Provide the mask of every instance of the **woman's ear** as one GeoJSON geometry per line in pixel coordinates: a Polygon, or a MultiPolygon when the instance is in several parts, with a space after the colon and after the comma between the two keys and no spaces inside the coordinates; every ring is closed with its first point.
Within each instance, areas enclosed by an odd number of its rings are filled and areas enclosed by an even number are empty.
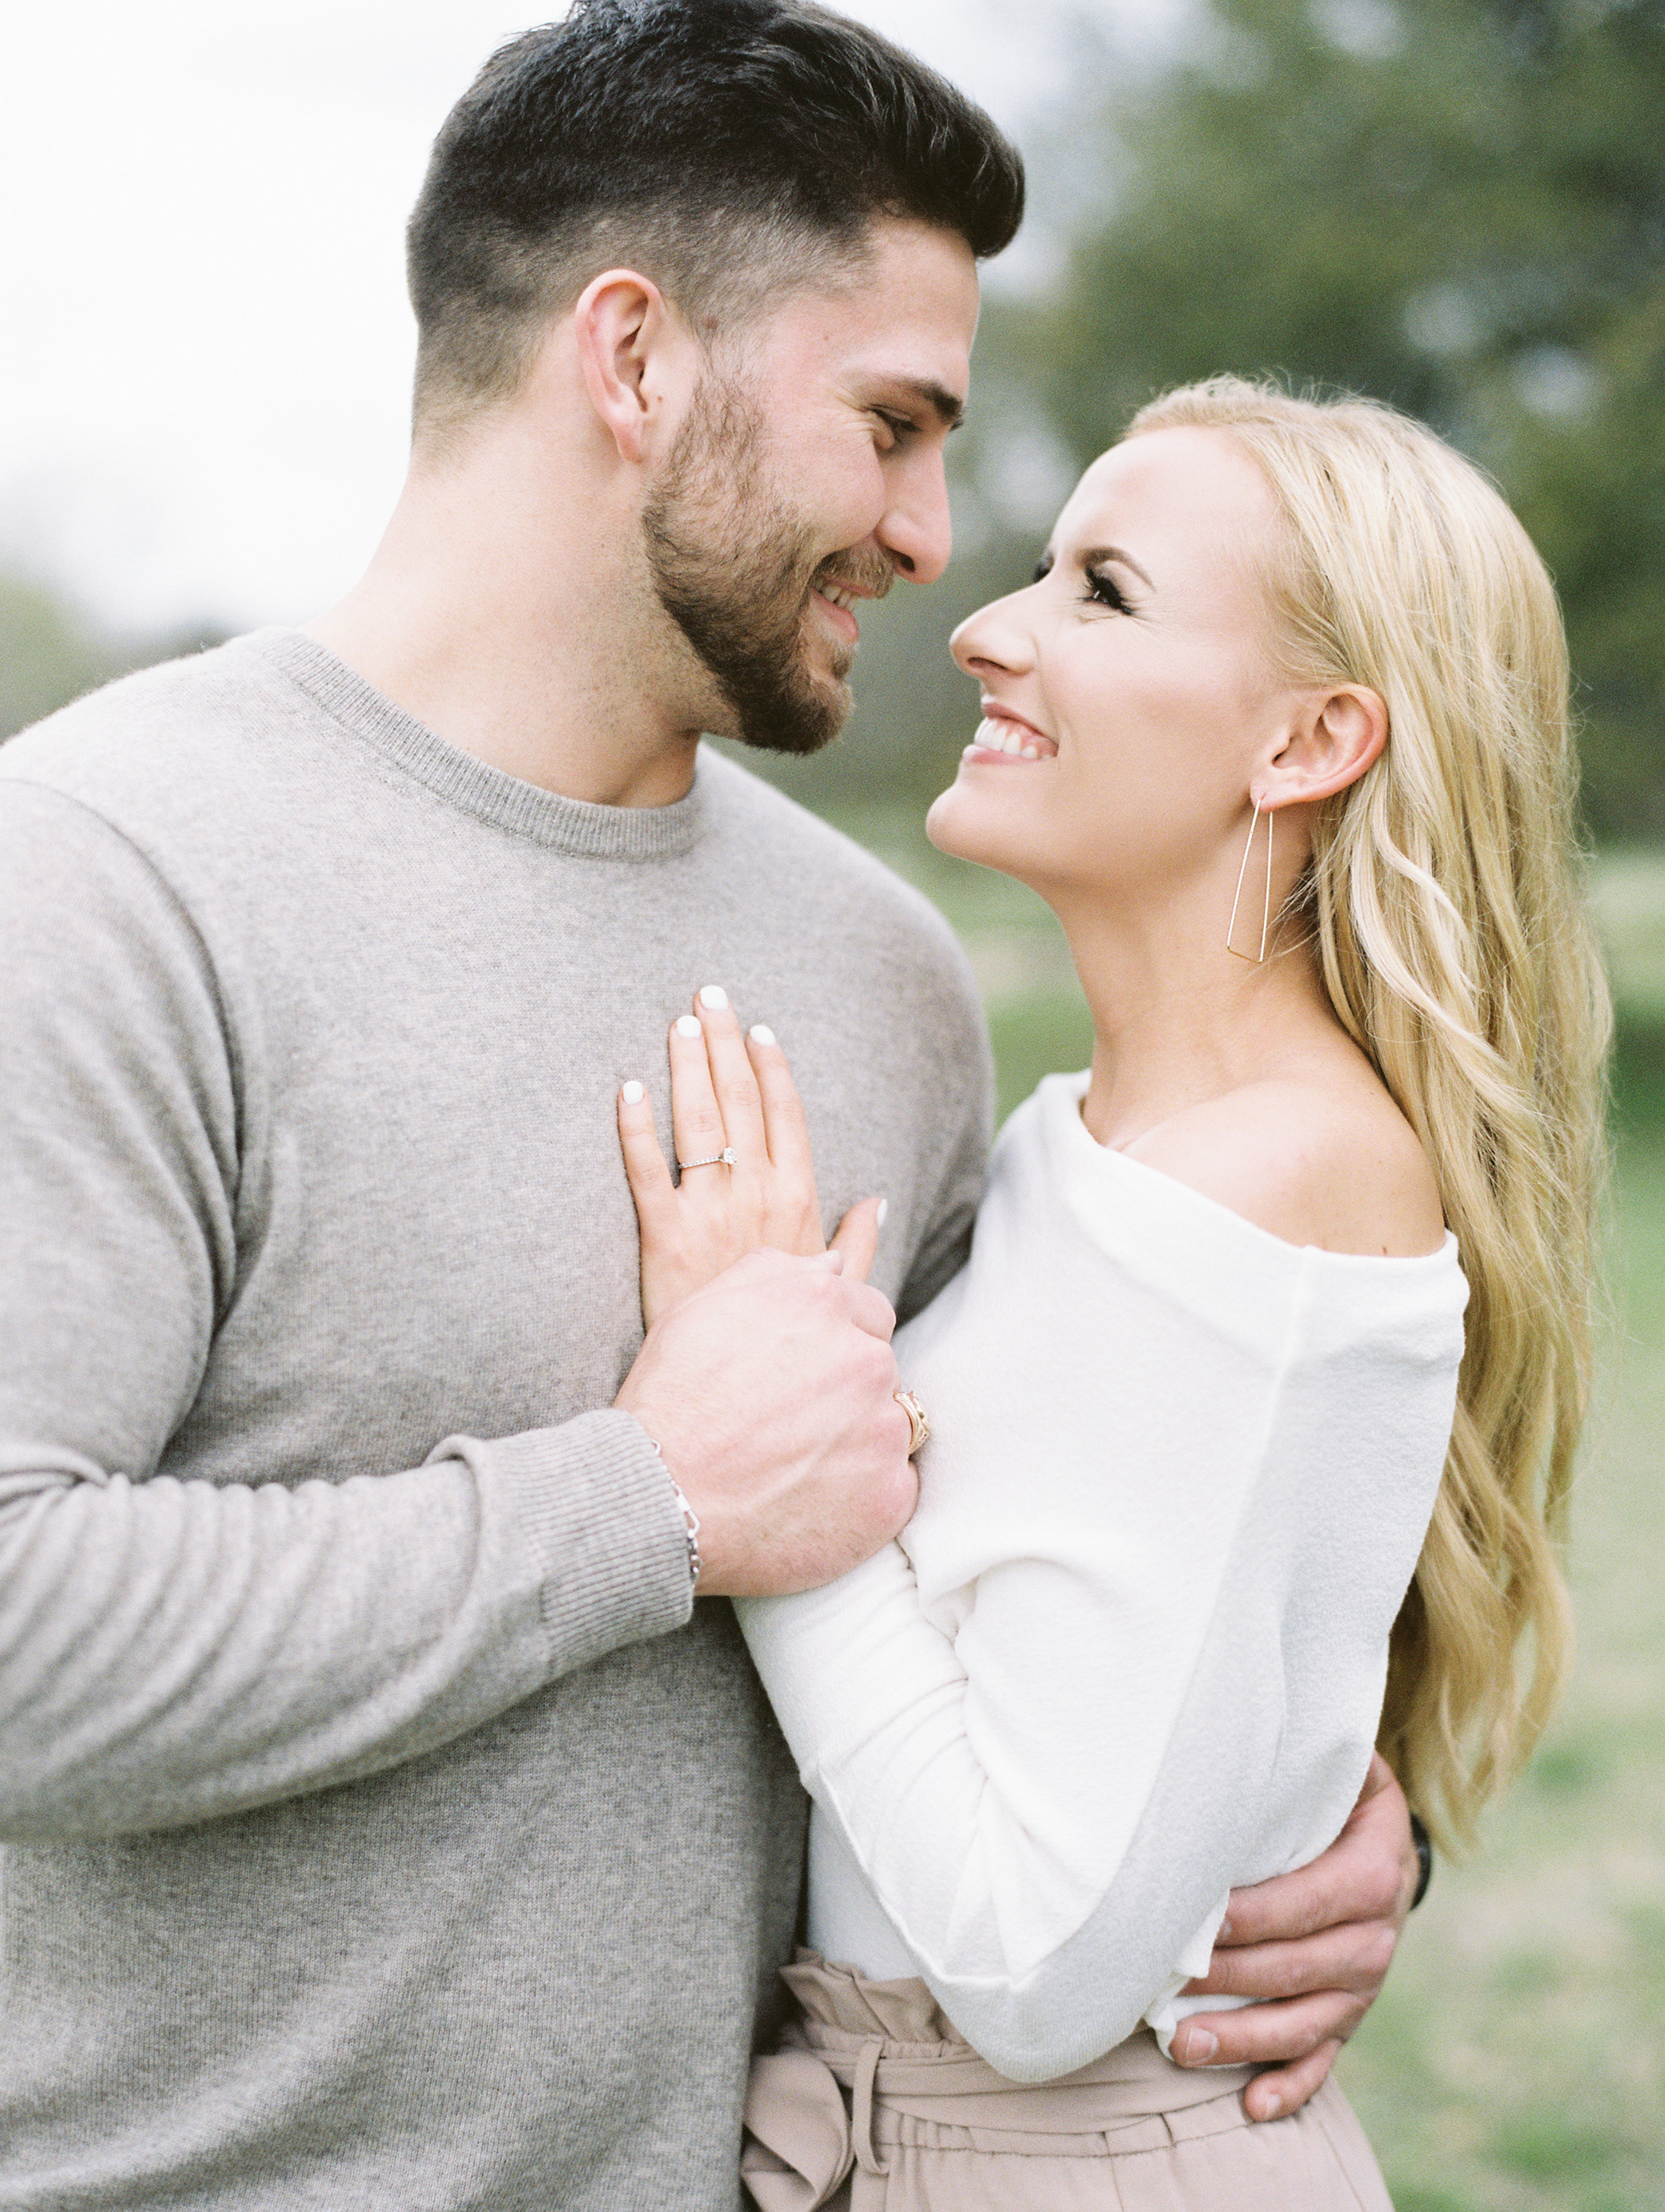
{"type": "Polygon", "coordinates": [[[1263,803],[1279,807],[1315,802],[1355,784],[1382,754],[1389,736],[1389,712],[1379,693],[1366,687],[1348,684],[1310,693],[1303,700],[1280,749],[1265,773],[1263,803]]]}
{"type": "Polygon", "coordinates": [[[597,416],[623,460],[640,463],[647,458],[667,413],[680,413],[674,403],[688,374],[680,360],[682,331],[671,308],[653,281],[629,269],[614,269],[594,278],[580,296],[573,313],[573,326],[586,389],[597,416]]]}

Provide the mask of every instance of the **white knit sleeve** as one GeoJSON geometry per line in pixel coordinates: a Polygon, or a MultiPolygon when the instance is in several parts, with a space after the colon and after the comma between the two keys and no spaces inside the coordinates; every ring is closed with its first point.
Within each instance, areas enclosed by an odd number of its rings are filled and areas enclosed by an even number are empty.
{"type": "MultiPolygon", "coordinates": [[[[1382,1279],[1264,1237],[1184,1193],[1177,1219],[1158,1222],[1164,1270],[1121,1264],[1048,1217],[1048,1192],[1017,1171],[1007,1140],[969,1272],[920,1325],[903,1364],[941,1428],[925,1460],[921,1510],[902,1541],[825,1590],[739,1607],[744,1634],[810,1790],[939,2002],[976,2050],[1014,2080],[1047,2080],[1085,2063],[1132,2032],[1232,1887],[1309,1858],[1337,1832],[1364,1776],[1379,1709],[1388,1632],[1415,1559],[1443,1461],[1460,1339],[1461,1273],[1432,1260],[1382,1279]],[[1215,1285],[1212,1301],[1186,1298],[1194,1277],[1215,1285]],[[1222,1269],[1237,1267],[1234,1296],[1219,1295],[1222,1269]]],[[[1133,1194],[1171,1211],[1164,1190],[1133,1194]]]]}
{"type": "MultiPolygon", "coordinates": [[[[1200,1551],[1190,1516],[1174,1514],[1169,1530],[1124,1527],[1093,1556],[1070,1562],[1035,1530],[1051,1476],[1051,1519],[1067,1524],[1069,1484],[1059,1460],[1013,1473],[1012,1494],[1029,1508],[1029,1528],[986,1528],[1006,1555],[977,1577],[956,1633],[927,1613],[913,1566],[898,1544],[823,1591],[739,1607],[746,1639],[809,1787],[918,1967],[963,2034],[1002,2072],[1018,2081],[1053,2078],[1121,2040],[1161,1991],[1188,1937],[1219,1905],[1257,1826],[1259,1789],[1275,1754],[1280,1717],[1275,1614],[1234,1624],[1241,1695],[1229,1708],[1183,1711],[1182,1690],[1210,1631],[1225,1541],[1200,1551]],[[1157,1845],[1171,1874],[1159,1915],[1103,1942],[1103,1909],[1139,1839],[1142,1820],[1161,1783],[1182,1770],[1198,1782],[1199,1822],[1176,1853],[1157,1845]]],[[[1237,1514],[1219,1498],[1225,1528],[1237,1514]]]]}

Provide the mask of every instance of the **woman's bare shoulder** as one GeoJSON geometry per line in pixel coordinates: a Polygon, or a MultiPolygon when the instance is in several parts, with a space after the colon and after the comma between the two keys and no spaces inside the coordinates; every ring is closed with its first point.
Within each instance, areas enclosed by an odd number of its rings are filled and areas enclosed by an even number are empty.
{"type": "Polygon", "coordinates": [[[1413,1131],[1373,1073],[1312,1079],[1282,1075],[1262,1079],[1176,1115],[1125,1147],[1129,1157],[1171,1176],[1289,1243],[1360,1255],[1413,1257],[1438,1251],[1446,1230],[1432,1167],[1413,1131]]]}

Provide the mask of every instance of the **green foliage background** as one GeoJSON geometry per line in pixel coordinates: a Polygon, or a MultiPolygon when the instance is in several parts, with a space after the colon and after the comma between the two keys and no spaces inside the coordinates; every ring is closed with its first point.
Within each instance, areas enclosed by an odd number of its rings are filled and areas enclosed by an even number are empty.
{"type": "Polygon", "coordinates": [[[187,623],[158,632],[124,633],[114,631],[34,578],[0,571],[0,738],[15,733],[76,696],[133,669],[222,641],[229,633],[213,621],[187,623]]]}

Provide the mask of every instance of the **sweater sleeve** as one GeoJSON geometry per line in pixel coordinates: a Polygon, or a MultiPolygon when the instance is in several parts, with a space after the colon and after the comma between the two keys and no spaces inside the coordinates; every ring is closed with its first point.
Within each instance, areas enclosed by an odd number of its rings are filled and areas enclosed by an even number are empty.
{"type": "Polygon", "coordinates": [[[1172,1989],[1176,1968],[1217,1919],[1230,1887],[1305,1862],[1337,1832],[1363,1778],[1379,1711],[1387,1635],[1421,1540],[1449,1431],[1455,1352],[1399,1367],[1364,1313],[1356,1329],[1317,1286],[1320,1256],[1270,1246],[1265,1280],[1242,1269],[1242,1250],[1184,1249],[1183,1222],[1168,1222],[1160,1266],[1176,1276],[1190,1267],[1246,1325],[1212,1332],[1139,1268],[1111,1276],[1078,1239],[1037,1245],[1045,1195],[1025,1188],[1018,1205],[992,1198],[970,1267],[920,1325],[921,1387],[939,1425],[919,1517],[901,1540],[825,1589],[739,1606],[746,1640],[818,1811],[951,2020],[993,2066],[1018,2081],[1054,2079],[1113,2047],[1172,1989]],[[1339,1340],[1334,1356],[1312,1349],[1325,1331],[1339,1340]]]}
{"type": "Polygon", "coordinates": [[[1256,1710],[1271,1655],[1239,1645],[1248,1710],[1190,1711],[1171,1735],[1155,1736],[1137,1705],[1151,1674],[1146,1656],[1127,1649],[1107,1614],[1111,1592],[1074,1577],[1028,1573],[1017,1560],[976,1589],[974,1652],[925,1615],[907,1555],[895,1544],[837,1583],[798,1598],[746,1601],[738,1607],[750,1650],[811,1796],[928,1985],[962,2034],[1000,2073],[1019,2082],[1053,2080],[1115,2045],[1166,1990],[1187,1942],[1220,1906],[1255,1833],[1260,1794],[1276,1746],[1276,1722],[1256,1710]],[[1198,1787],[1187,1831],[1168,1835],[1150,1811],[1182,1772],[1198,1787]],[[1096,1707],[1062,1764],[1056,1752],[1060,1718],[1082,1719],[1081,1684],[1091,1683],[1096,1707]],[[1098,1824],[1086,1809],[1088,1772],[1113,1784],[1117,1806],[1098,1824]],[[1045,1632],[1037,1638],[1036,1599],[1046,1595],[1045,1632]]]}
{"type": "Polygon", "coordinates": [[[440,1746],[606,1650],[680,1626],[690,1612],[685,1538],[661,1465],[636,1423],[611,1409],[507,1439],[446,1438],[422,1465],[345,1479],[324,1466],[239,1483],[179,1480],[168,1471],[169,1443],[188,1419],[236,1273],[239,1063],[210,957],[188,915],[151,867],[119,835],[77,803],[9,778],[0,787],[0,1837],[20,1841],[110,1835],[222,1815],[375,1771],[440,1746]]]}

